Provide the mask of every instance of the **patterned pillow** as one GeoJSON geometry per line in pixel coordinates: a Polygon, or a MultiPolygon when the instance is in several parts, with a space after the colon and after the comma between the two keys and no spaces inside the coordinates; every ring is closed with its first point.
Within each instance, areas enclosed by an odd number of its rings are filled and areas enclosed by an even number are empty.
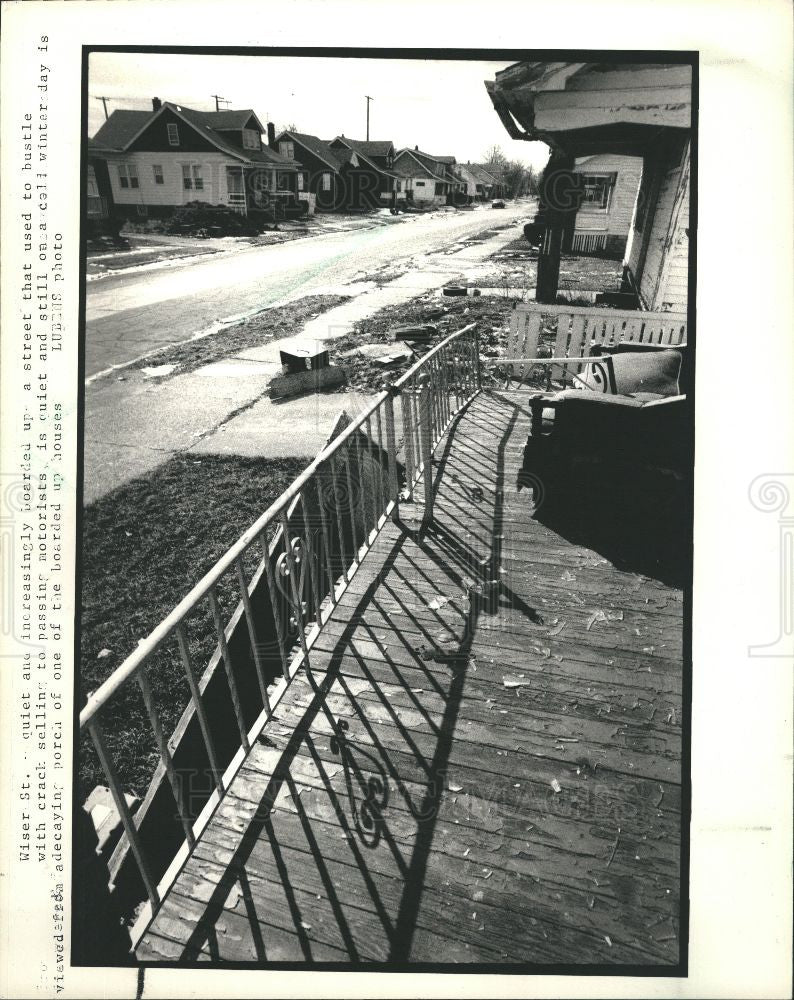
{"type": "MultiPolygon", "coordinates": [[[[682,360],[680,352],[673,350],[617,353],[611,356],[612,368],[614,376],[614,390],[617,394],[630,395],[635,393],[652,394],[659,396],[674,396],[680,393],[679,382],[682,360]]],[[[603,393],[602,380],[594,379],[587,365],[580,377],[588,388],[603,393]]]]}

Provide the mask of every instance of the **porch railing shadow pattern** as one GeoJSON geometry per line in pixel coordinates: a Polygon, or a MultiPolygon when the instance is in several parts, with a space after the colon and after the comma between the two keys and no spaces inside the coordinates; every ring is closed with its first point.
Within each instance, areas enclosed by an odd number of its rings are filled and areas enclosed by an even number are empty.
{"type": "MultiPolygon", "coordinates": [[[[298,671],[310,669],[311,651],[325,624],[385,525],[398,512],[402,470],[409,495],[431,463],[432,452],[455,416],[480,392],[477,333],[472,324],[442,341],[352,420],[100,687],[89,696],[79,718],[81,737],[89,733],[125,831],[110,861],[110,880],[114,882],[131,851],[136,866],[126,871],[137,872],[152,909],[159,904],[163,887],[183,862],[298,671]],[[148,795],[134,817],[127,804],[114,757],[119,749],[103,724],[112,714],[113,698],[130,684],[137,684],[149,718],[160,763],[148,795]],[[191,698],[173,735],[164,733],[151,681],[161,656],[179,657],[191,698]],[[143,827],[155,795],[176,823],[164,834],[154,821],[143,827]],[[209,664],[191,634],[205,631],[209,620],[217,638],[209,664]],[[231,615],[228,594],[236,592],[237,602],[231,615]],[[400,402],[401,428],[397,425],[395,400],[400,402]]],[[[432,516],[433,476],[425,476],[425,516],[432,516]]]]}

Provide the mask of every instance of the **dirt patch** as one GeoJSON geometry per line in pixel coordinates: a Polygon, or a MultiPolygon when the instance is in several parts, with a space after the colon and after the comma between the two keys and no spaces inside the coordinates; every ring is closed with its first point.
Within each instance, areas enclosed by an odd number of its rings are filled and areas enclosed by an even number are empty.
{"type": "MultiPolygon", "coordinates": [[[[81,690],[86,693],[97,688],[171,610],[253,522],[287,488],[306,465],[305,459],[257,459],[179,456],[150,474],[131,482],[86,508],[83,517],[82,559],[81,690]]],[[[159,759],[148,719],[137,685],[131,682],[114,698],[103,717],[103,727],[124,788],[144,794],[159,759]]],[[[148,673],[166,735],[170,735],[189,700],[190,691],[173,641],[157,656],[148,673]]],[[[191,652],[198,669],[204,668],[217,640],[210,615],[192,615],[189,625],[191,652]]],[[[81,742],[79,772],[83,795],[105,780],[88,738],[81,742]]],[[[217,593],[224,612],[230,614],[239,598],[224,576],[217,593]]],[[[245,567],[249,576],[262,551],[250,553],[245,567]]]]}
{"type": "Polygon", "coordinates": [[[424,353],[447,336],[470,323],[475,323],[480,335],[481,352],[484,357],[495,356],[505,347],[510,316],[515,301],[499,296],[465,296],[458,298],[442,298],[435,291],[403,304],[386,308],[367,319],[356,323],[352,332],[333,341],[329,348],[332,362],[346,370],[349,388],[365,392],[378,392],[400,375],[424,353]],[[397,326],[428,324],[435,326],[437,332],[428,343],[418,347],[415,357],[385,369],[370,358],[359,356],[343,356],[347,352],[362,344],[393,343],[393,331],[397,326]]]}
{"type": "MultiPolygon", "coordinates": [[[[623,274],[622,262],[611,259],[583,255],[563,254],[561,258],[559,285],[560,290],[591,292],[620,292],[623,274]]],[[[519,287],[529,286],[535,287],[537,279],[537,254],[523,236],[507,244],[489,258],[493,262],[505,265],[506,271],[502,279],[515,279],[519,287]]]]}
{"type": "Polygon", "coordinates": [[[248,348],[259,346],[270,341],[298,334],[309,320],[348,300],[350,296],[336,295],[315,295],[308,296],[289,304],[268,309],[233,326],[225,327],[217,333],[192,341],[172,346],[154,355],[150,355],[134,363],[131,367],[140,369],[154,365],[175,365],[174,370],[163,378],[169,378],[189,372],[210,363],[230,357],[248,348]]]}

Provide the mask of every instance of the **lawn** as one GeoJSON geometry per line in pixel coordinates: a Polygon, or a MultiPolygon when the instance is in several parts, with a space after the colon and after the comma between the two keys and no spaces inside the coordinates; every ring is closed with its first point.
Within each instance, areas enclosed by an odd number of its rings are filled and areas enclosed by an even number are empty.
{"type": "Polygon", "coordinates": [[[173,364],[177,367],[166,378],[186,373],[213,362],[231,357],[243,350],[261,345],[276,339],[292,336],[300,332],[306,323],[320,314],[348,300],[350,296],[338,295],[310,295],[288,304],[267,309],[237,324],[226,327],[213,334],[171,346],[154,354],[150,354],[134,363],[135,368],[173,364]]]}
{"type": "MultiPolygon", "coordinates": [[[[179,456],[148,475],[131,482],[86,508],[83,517],[81,656],[81,689],[84,695],[97,688],[254,521],[286,489],[310,459],[258,459],[179,456]]],[[[124,788],[144,794],[159,757],[138,686],[131,683],[115,699],[102,724],[124,788]]],[[[174,649],[159,654],[149,673],[166,735],[170,735],[189,699],[186,677],[174,649]]],[[[191,648],[199,673],[216,642],[208,615],[191,622],[191,648]]],[[[106,781],[87,738],[81,741],[79,771],[83,795],[106,781]]],[[[228,614],[239,597],[228,587],[219,589],[219,601],[228,614]]],[[[246,571],[251,572],[254,552],[246,571]]]]}

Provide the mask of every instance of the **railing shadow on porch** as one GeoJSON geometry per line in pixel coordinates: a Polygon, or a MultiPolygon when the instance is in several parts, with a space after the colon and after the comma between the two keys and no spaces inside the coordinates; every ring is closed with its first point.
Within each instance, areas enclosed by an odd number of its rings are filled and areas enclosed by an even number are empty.
{"type": "MultiPolygon", "coordinates": [[[[274,802],[288,790],[308,848],[302,863],[315,869],[307,883],[322,884],[350,963],[373,958],[362,954],[320,845],[328,835],[327,819],[313,819],[303,802],[291,770],[300,755],[311,758],[331,807],[330,815],[351,851],[347,863],[357,867],[377,918],[383,960],[396,964],[409,960],[442,799],[448,793],[446,776],[474,639],[480,615],[491,610],[482,591],[472,594],[458,632],[443,651],[437,649],[426,619],[427,609],[420,593],[427,583],[425,573],[439,570],[465,589],[466,581],[479,576],[484,584],[502,559],[505,446],[518,415],[518,407],[507,427],[502,423],[500,445],[489,460],[495,463],[496,479],[488,468],[494,499],[490,519],[489,543],[482,549],[460,540],[452,524],[446,525],[447,509],[440,509],[432,525],[420,534],[404,523],[391,550],[353,607],[346,609],[344,627],[333,643],[322,675],[306,670],[313,697],[280,751],[280,756],[253,815],[180,956],[180,961],[194,961],[208,952],[210,959],[218,957],[216,925],[221,921],[229,894],[239,885],[257,964],[269,962],[267,916],[258,911],[248,871],[256,844],[267,841],[277,870],[268,876],[280,878],[288,903],[290,932],[304,961],[313,962],[312,944],[302,922],[300,908],[295,902],[273,814],[274,802]],[[396,712],[364,655],[355,649],[354,636],[367,635],[366,612],[378,607],[379,592],[400,603],[404,666],[384,652],[384,669],[429,723],[431,746],[423,750],[396,712]],[[402,883],[398,900],[383,899],[367,853],[377,850],[386,851],[402,883]],[[317,730],[331,734],[330,748],[344,772],[344,786],[332,785],[327,750],[318,744],[317,730]],[[413,689],[417,671],[422,671],[432,696],[442,702],[433,719],[413,689]],[[370,717],[374,697],[388,717],[390,736],[385,742],[370,717]],[[367,681],[367,701],[362,701],[348,675],[352,668],[367,681]],[[398,572],[397,563],[409,555],[418,576],[398,572]],[[390,808],[400,809],[399,834],[392,827],[390,808]],[[342,711],[338,693],[332,706],[328,703],[332,687],[343,693],[342,711]],[[412,835],[406,840],[406,822],[412,835]]],[[[444,471],[463,436],[458,421],[451,426],[438,463],[437,488],[445,496],[444,471]]],[[[531,618],[535,612],[506,589],[500,597],[531,618]]],[[[259,741],[275,747],[266,729],[259,741]]]]}

